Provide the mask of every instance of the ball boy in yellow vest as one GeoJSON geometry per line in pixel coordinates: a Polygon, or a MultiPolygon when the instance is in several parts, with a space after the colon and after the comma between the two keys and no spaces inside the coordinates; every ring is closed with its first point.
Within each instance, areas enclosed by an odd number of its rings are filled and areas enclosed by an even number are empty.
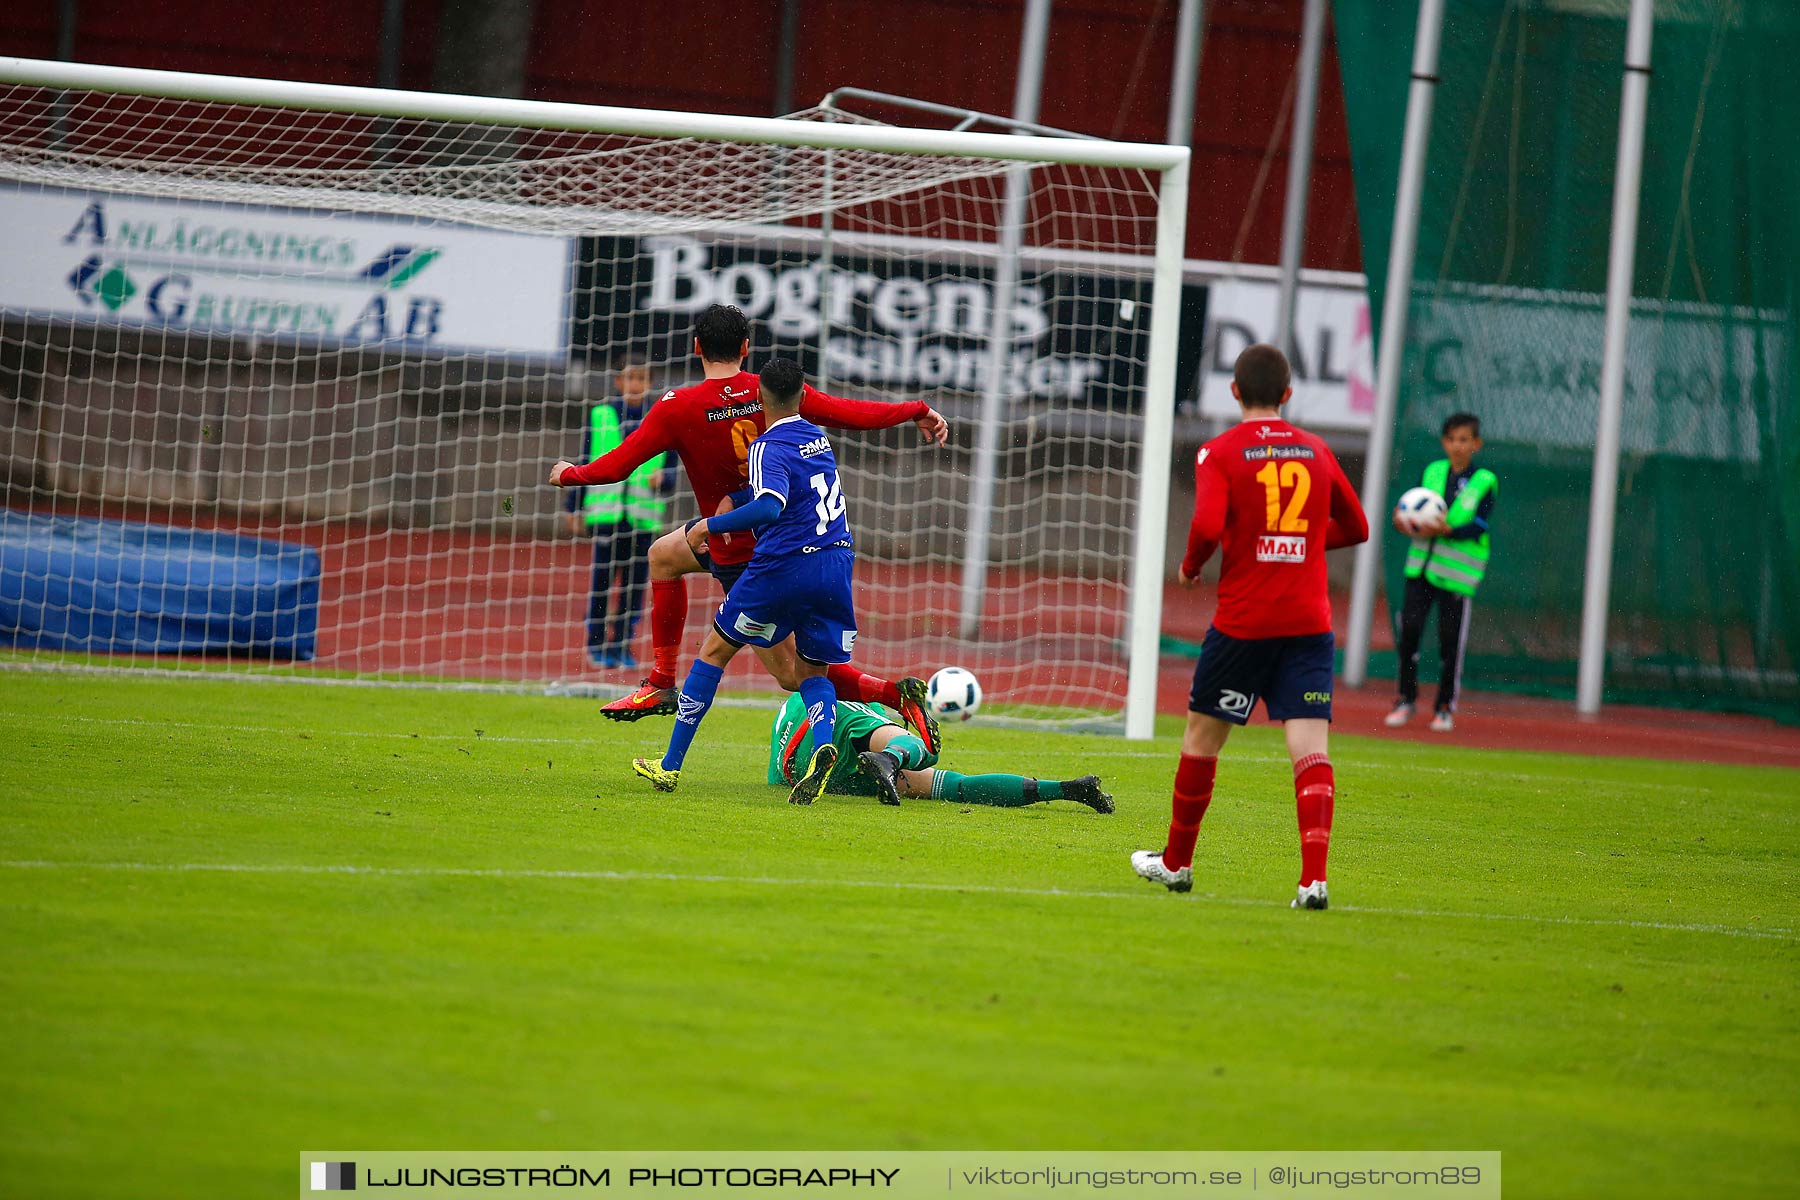
{"type": "Polygon", "coordinates": [[[1452,731],[1474,597],[1489,561],[1489,524],[1498,488],[1494,472],[1474,465],[1473,460],[1482,447],[1479,416],[1456,412],[1442,426],[1442,444],[1446,457],[1426,466],[1420,484],[1442,495],[1448,507],[1444,516],[1415,535],[1394,520],[1396,530],[1414,539],[1408,550],[1398,644],[1398,700],[1384,722],[1389,727],[1403,727],[1412,716],[1418,692],[1418,658],[1425,625],[1434,605],[1439,613],[1440,676],[1431,729],[1439,733],[1452,731]]]}
{"type": "MultiPolygon", "coordinates": [[[[567,520],[571,533],[592,536],[593,560],[586,632],[588,655],[598,666],[636,669],[630,646],[642,613],[650,546],[664,530],[667,510],[665,456],[657,454],[620,483],[567,489],[567,520]],[[608,601],[615,582],[619,585],[609,622],[608,601]]],[[[647,409],[651,383],[648,366],[639,358],[626,358],[614,373],[615,397],[592,406],[586,448],[590,459],[613,450],[640,423],[647,409]]]]}

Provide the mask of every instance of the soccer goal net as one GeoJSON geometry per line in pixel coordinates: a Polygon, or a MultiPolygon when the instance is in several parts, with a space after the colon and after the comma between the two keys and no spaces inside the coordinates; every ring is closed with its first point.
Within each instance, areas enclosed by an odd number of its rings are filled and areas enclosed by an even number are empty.
{"type": "MultiPolygon", "coordinates": [[[[979,673],[991,703],[1041,715],[1133,711],[1133,731],[1146,736],[1153,706],[1186,151],[1167,147],[900,128],[824,107],[779,120],[609,109],[0,60],[0,641],[11,664],[162,665],[397,681],[628,687],[639,673],[596,662],[588,630],[596,525],[545,480],[551,462],[593,458],[596,407],[618,396],[622,366],[647,365],[651,399],[701,377],[690,326],[708,303],[735,303],[754,320],[750,367],[783,353],[828,393],[884,400],[926,399],[953,422],[949,449],[924,449],[914,428],[834,433],[858,544],[859,665],[889,675],[960,664],[979,673]]],[[[673,461],[660,494],[638,514],[655,532],[700,514],[673,461]]],[[[687,654],[721,598],[711,580],[691,578],[687,654]]],[[[746,655],[729,686],[774,687],[746,655]]],[[[648,660],[647,619],[627,647],[648,660]]]]}

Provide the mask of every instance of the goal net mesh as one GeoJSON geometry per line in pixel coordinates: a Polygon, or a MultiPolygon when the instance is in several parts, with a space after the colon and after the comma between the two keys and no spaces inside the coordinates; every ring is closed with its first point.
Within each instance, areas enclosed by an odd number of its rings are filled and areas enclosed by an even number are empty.
{"type": "MultiPolygon", "coordinates": [[[[690,324],[707,303],[735,302],[753,319],[751,369],[776,353],[798,358],[813,383],[838,396],[931,402],[952,420],[952,446],[926,450],[911,425],[873,433],[834,431],[858,544],[859,666],[889,676],[960,664],[979,673],[991,702],[1033,717],[1121,710],[1157,180],[1141,171],[841,149],[597,133],[0,85],[0,488],[0,643],[10,664],[171,666],[356,678],[622,690],[641,673],[595,661],[606,627],[589,628],[596,529],[544,478],[555,459],[588,460],[592,409],[612,399],[622,362],[648,363],[652,398],[700,378],[690,324]],[[1004,339],[994,493],[973,495],[974,451],[995,335],[1004,339]],[[1012,173],[1028,182],[1015,295],[996,321],[1004,199],[1012,173]],[[978,627],[957,621],[974,507],[992,518],[978,627]]],[[[691,576],[684,665],[721,598],[714,582],[691,576]]],[[[657,531],[701,514],[674,462],[657,531]]],[[[773,688],[748,654],[727,686],[773,688]]],[[[817,108],[791,120],[875,125],[868,118],[817,108]]],[[[647,664],[649,620],[628,628],[628,653],[647,664]]]]}

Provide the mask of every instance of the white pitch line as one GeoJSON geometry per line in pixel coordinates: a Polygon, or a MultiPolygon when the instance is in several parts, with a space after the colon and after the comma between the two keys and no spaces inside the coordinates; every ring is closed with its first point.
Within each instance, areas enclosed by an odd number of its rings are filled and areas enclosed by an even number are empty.
{"type": "Polygon", "coordinates": [[[38,713],[23,713],[16,710],[0,710],[0,717],[43,718],[45,723],[58,724],[69,722],[131,727],[188,729],[312,739],[340,736],[376,739],[450,741],[468,743],[478,741],[558,745],[595,745],[595,739],[536,737],[522,737],[468,733],[464,734],[416,733],[389,730],[379,731],[341,729],[318,730],[293,727],[275,727],[152,719],[57,715],[53,717],[38,713]]]}
{"type": "MultiPolygon", "coordinates": [[[[840,888],[927,892],[956,892],[1040,898],[1099,899],[1177,903],[1152,890],[1100,891],[944,882],[850,879],[814,879],[578,869],[414,867],[385,867],[350,864],[273,864],[90,862],[0,860],[0,869],[39,870],[322,875],[416,878],[529,879],[610,882],[666,882],[692,884],[724,884],[792,888],[840,888]]],[[[1688,923],[1338,905],[1338,911],[1367,915],[1452,920],[1474,920],[1697,933],[1783,941],[1800,941],[1800,930],[1781,928],[1753,929],[1715,924],[1688,923]]],[[[1191,901],[1242,907],[1288,907],[1279,901],[1207,895],[1190,897],[1191,901]]]]}

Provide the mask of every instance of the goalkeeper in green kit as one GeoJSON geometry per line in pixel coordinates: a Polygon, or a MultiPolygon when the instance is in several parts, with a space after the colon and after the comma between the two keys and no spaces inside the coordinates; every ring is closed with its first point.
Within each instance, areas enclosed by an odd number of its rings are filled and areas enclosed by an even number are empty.
{"type": "MultiPolygon", "coordinates": [[[[900,715],[880,704],[838,700],[833,739],[838,749],[837,761],[823,789],[827,794],[875,796],[884,804],[899,805],[903,796],[940,799],[957,803],[1011,808],[1060,799],[1077,802],[1106,815],[1114,812],[1113,797],[1102,791],[1100,778],[1092,775],[1069,781],[1042,780],[1006,774],[966,775],[936,768],[937,756],[903,724],[900,715]]],[[[771,785],[792,785],[796,767],[804,769],[812,754],[811,733],[804,702],[797,693],[790,695],[774,719],[767,779],[771,785]]]]}

